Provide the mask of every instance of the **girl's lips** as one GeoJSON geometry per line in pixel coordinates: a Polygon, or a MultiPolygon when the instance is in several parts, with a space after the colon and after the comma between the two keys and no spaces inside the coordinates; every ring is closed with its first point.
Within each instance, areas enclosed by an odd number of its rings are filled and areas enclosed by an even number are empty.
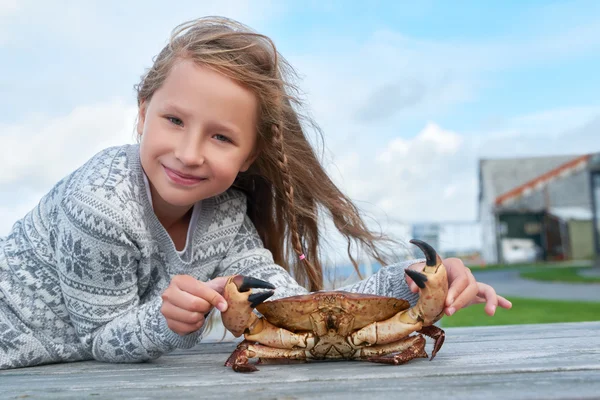
{"type": "Polygon", "coordinates": [[[196,184],[206,179],[204,178],[196,177],[184,174],[177,171],[169,168],[163,165],[163,167],[168,178],[173,182],[180,185],[187,186],[191,186],[196,184]]]}

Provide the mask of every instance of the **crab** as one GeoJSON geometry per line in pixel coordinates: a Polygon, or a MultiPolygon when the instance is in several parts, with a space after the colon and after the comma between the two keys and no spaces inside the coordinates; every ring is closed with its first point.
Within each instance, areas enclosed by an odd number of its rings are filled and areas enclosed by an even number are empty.
{"type": "Polygon", "coordinates": [[[249,359],[270,360],[361,360],[396,365],[403,364],[415,358],[427,358],[424,335],[434,340],[430,361],[434,358],[445,340],[445,332],[434,325],[442,316],[448,289],[446,269],[436,251],[425,242],[414,239],[410,241],[422,250],[426,258],[426,264],[422,272],[406,269],[406,273],[419,287],[420,297],[413,307],[404,299],[339,291],[324,291],[267,301],[276,288],[268,282],[238,274],[230,277],[225,287],[224,296],[230,307],[221,315],[224,326],[236,337],[245,336],[224,364],[237,372],[252,372],[258,370],[249,359]],[[250,289],[270,289],[254,293],[250,289]],[[252,309],[257,310],[262,316],[255,314],[252,309]]]}

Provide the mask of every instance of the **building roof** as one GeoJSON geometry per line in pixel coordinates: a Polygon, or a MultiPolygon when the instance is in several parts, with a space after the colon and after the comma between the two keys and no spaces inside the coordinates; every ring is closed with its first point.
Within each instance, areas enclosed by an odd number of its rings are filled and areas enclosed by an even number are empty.
{"type": "Polygon", "coordinates": [[[536,191],[542,190],[554,182],[568,177],[575,174],[584,169],[588,166],[588,161],[591,157],[590,153],[570,160],[522,184],[496,197],[495,202],[497,206],[505,205],[515,201],[524,196],[527,196],[536,191]]]}
{"type": "MultiPolygon", "coordinates": [[[[572,161],[581,157],[583,155],[567,155],[565,156],[554,156],[519,158],[493,159],[481,159],[479,165],[479,201],[486,200],[492,208],[501,209],[524,209],[539,210],[544,208],[546,200],[542,191],[526,191],[527,185],[534,182],[544,175],[565,165],[572,161]],[[494,204],[497,198],[512,192],[520,194],[511,204],[494,204]]],[[[550,206],[573,206],[590,208],[589,182],[586,171],[579,171],[568,178],[552,182],[549,188],[550,206]]]]}

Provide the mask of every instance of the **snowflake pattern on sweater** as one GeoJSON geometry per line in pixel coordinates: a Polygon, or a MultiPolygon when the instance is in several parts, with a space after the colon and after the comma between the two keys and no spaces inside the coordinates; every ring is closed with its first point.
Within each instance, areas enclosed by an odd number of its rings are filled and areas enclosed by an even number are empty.
{"type": "MultiPolygon", "coordinates": [[[[196,228],[190,233],[185,251],[178,252],[168,234],[155,216],[147,192],[137,144],[105,149],[80,168],[56,184],[32,211],[15,223],[9,235],[0,239],[0,369],[31,366],[49,363],[93,359],[110,362],[136,362],[154,359],[176,348],[190,348],[200,341],[202,330],[181,336],[170,330],[160,311],[162,301],[160,296],[174,275],[186,274],[202,281],[235,274],[250,275],[273,283],[278,288],[273,299],[307,293],[284,269],[274,263],[271,253],[265,249],[253,225],[246,214],[246,199],[242,193],[232,190],[202,201],[196,228]]],[[[414,304],[419,296],[409,291],[402,271],[416,260],[385,267],[369,278],[342,289],[351,291],[405,298],[414,304]]]]}

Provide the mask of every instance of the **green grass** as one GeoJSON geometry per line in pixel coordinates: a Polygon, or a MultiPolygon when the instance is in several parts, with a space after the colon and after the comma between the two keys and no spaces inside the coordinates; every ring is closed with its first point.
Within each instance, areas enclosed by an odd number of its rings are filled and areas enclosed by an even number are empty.
{"type": "Polygon", "coordinates": [[[440,321],[443,328],[452,327],[479,326],[527,324],[567,322],[600,321],[600,302],[591,302],[547,300],[510,297],[513,307],[509,310],[498,308],[495,315],[491,317],[484,312],[484,304],[474,305],[460,310],[451,317],[446,316],[440,321]]]}
{"type": "Polygon", "coordinates": [[[544,281],[558,282],[579,283],[600,283],[600,277],[589,277],[580,275],[579,272],[582,269],[569,267],[557,267],[553,268],[548,268],[524,271],[520,272],[520,276],[523,278],[544,281]]]}
{"type": "Polygon", "coordinates": [[[484,266],[474,265],[469,265],[469,268],[473,271],[498,270],[507,269],[530,270],[544,269],[565,267],[566,268],[586,268],[589,264],[584,261],[565,261],[563,262],[545,262],[527,263],[505,264],[488,264],[484,266]]]}

